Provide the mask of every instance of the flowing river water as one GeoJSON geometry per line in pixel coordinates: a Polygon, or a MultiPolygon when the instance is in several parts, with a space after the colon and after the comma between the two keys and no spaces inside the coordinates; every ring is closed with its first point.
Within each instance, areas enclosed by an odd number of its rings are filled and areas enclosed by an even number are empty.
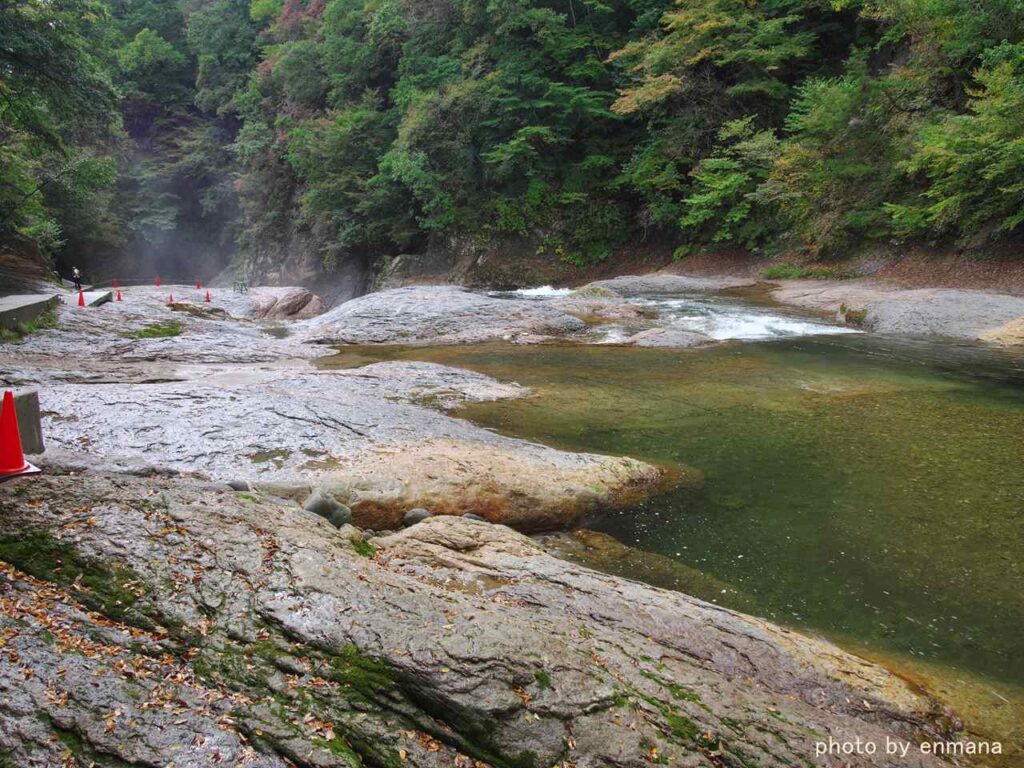
{"type": "Polygon", "coordinates": [[[593,327],[595,344],[346,348],[328,364],[347,367],[385,359],[418,359],[466,368],[529,386],[533,398],[469,405],[458,414],[493,429],[566,449],[623,455],[695,469],[702,478],[650,499],[637,508],[600,514],[586,524],[638,550],[632,575],[620,556],[603,565],[599,551],[588,563],[822,634],[925,683],[955,704],[977,733],[1011,741],[1006,750],[1019,749],[1024,713],[1024,357],[981,347],[860,335],[826,321],[720,294],[634,300],[658,312],[665,321],[727,342],[704,349],[645,349],[615,345],[631,330],[613,325],[593,327]],[[640,568],[644,554],[677,562],[680,570],[640,568]],[[693,570],[708,578],[685,579],[693,570]]]}

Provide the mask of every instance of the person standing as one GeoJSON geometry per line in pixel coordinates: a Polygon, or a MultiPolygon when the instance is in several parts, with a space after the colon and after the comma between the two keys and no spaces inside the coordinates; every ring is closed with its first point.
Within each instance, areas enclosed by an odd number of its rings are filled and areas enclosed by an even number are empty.
{"type": "Polygon", "coordinates": [[[80,291],[82,290],[81,281],[81,273],[77,266],[72,268],[72,279],[74,283],[76,290],[80,291]]]}

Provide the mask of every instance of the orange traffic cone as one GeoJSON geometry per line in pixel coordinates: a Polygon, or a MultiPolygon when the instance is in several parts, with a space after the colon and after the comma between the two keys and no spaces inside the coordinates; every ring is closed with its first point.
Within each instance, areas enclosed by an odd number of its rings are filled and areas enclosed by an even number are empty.
{"type": "Polygon", "coordinates": [[[156,287],[160,287],[161,286],[161,282],[159,274],[157,274],[156,279],[156,283],[155,281],[156,287]]]}
{"type": "Polygon", "coordinates": [[[170,293],[169,297],[168,302],[169,305],[174,303],[174,300],[173,293],[170,293]]]}
{"type": "Polygon", "coordinates": [[[0,479],[6,479],[14,476],[40,472],[37,468],[27,462],[23,454],[14,400],[13,392],[9,390],[4,392],[2,406],[0,410],[0,479]]]}
{"type": "Polygon", "coordinates": [[[211,296],[209,290],[207,290],[205,296],[205,302],[210,304],[211,300],[211,296]]]}
{"type": "Polygon", "coordinates": [[[122,294],[120,290],[117,290],[116,297],[116,301],[120,302],[124,299],[122,299],[122,294]]]}
{"type": "Polygon", "coordinates": [[[81,307],[85,307],[86,305],[84,298],[84,294],[82,290],[80,290],[79,293],[78,302],[78,306],[81,307]]]}
{"type": "Polygon", "coordinates": [[[201,280],[197,279],[196,282],[195,286],[197,290],[201,290],[202,286],[201,284],[201,280]]]}

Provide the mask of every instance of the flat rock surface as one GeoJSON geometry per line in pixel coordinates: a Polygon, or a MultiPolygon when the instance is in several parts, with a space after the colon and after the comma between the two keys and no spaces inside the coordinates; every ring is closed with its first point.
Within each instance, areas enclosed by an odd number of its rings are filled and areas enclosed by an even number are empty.
{"type": "Polygon", "coordinates": [[[561,335],[582,331],[586,326],[580,319],[545,302],[508,298],[496,298],[450,286],[415,286],[385,290],[351,300],[305,323],[304,340],[320,343],[350,344],[464,343],[500,338],[512,338],[518,335],[561,335]]]}
{"type": "Polygon", "coordinates": [[[598,296],[582,294],[575,294],[566,297],[555,299],[550,303],[562,311],[588,321],[614,321],[627,322],[650,319],[654,315],[645,308],[629,302],[620,297],[612,296],[598,296]]]}
{"type": "Polygon", "coordinates": [[[43,367],[55,367],[61,376],[75,369],[68,360],[83,361],[87,370],[91,361],[112,367],[124,362],[254,363],[293,358],[310,358],[322,353],[290,338],[271,337],[263,325],[245,320],[251,310],[247,295],[216,291],[210,304],[203,301],[205,292],[186,286],[161,287],[135,287],[122,289],[123,302],[109,302],[97,307],[79,307],[67,297],[58,314],[58,328],[39,331],[4,347],[8,360],[31,361],[43,367]],[[146,334],[161,326],[166,327],[174,323],[179,329],[171,335],[147,338],[146,334]],[[173,294],[175,304],[168,303],[173,294]]]}
{"type": "Polygon", "coordinates": [[[522,397],[527,391],[473,372],[426,363],[391,362],[348,371],[322,371],[281,368],[213,368],[204,377],[126,387],[118,383],[52,384],[39,390],[49,448],[68,454],[89,454],[91,465],[137,470],[148,466],[185,472],[198,471],[211,479],[325,485],[354,509],[357,522],[376,528],[390,528],[411,506],[428,506],[454,515],[484,507],[494,519],[528,528],[563,527],[600,503],[613,503],[620,494],[657,483],[659,472],[648,465],[625,458],[569,453],[493,433],[436,410],[467,402],[522,397]]]}
{"type": "Polygon", "coordinates": [[[53,766],[70,756],[82,764],[316,766],[584,766],[588,768],[645,768],[652,763],[676,766],[938,766],[941,762],[912,748],[907,758],[860,754],[833,759],[815,756],[815,744],[826,739],[913,742],[952,735],[938,728],[934,706],[890,673],[828,644],[673,592],[663,591],[558,560],[504,526],[452,517],[432,517],[395,535],[366,542],[291,503],[187,480],[58,474],[0,485],[0,545],[11,566],[0,571],[4,642],[0,650],[0,748],[18,767],[53,766]]]}
{"type": "Polygon", "coordinates": [[[583,290],[595,288],[609,290],[623,297],[649,296],[684,293],[705,290],[715,290],[752,285],[757,281],[749,278],[732,276],[712,277],[701,277],[680,275],[662,272],[641,275],[626,275],[590,283],[583,290]]]}
{"type": "Polygon", "coordinates": [[[798,280],[782,281],[772,295],[777,301],[827,312],[839,312],[843,304],[847,309],[865,312],[864,328],[880,333],[917,336],[937,336],[955,339],[988,340],[1001,327],[1024,318],[1024,298],[982,291],[939,288],[902,288],[867,280],[833,281],[798,280]]]}

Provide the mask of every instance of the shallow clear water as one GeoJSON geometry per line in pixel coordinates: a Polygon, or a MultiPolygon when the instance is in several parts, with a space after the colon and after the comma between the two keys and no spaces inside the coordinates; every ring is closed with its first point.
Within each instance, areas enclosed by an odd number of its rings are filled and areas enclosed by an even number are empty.
{"type": "Polygon", "coordinates": [[[536,398],[468,406],[461,415],[501,431],[569,449],[629,455],[658,463],[687,465],[703,473],[704,485],[671,491],[634,509],[604,514],[587,523],[629,545],[674,559],[714,577],[715,589],[698,596],[889,653],[1015,685],[1024,681],[1024,359],[978,347],[887,339],[865,335],[799,336],[766,342],[735,342],[702,350],[663,350],[597,345],[570,345],[349,349],[335,363],[350,366],[378,359],[421,359],[468,368],[533,387],[536,398]]]}

